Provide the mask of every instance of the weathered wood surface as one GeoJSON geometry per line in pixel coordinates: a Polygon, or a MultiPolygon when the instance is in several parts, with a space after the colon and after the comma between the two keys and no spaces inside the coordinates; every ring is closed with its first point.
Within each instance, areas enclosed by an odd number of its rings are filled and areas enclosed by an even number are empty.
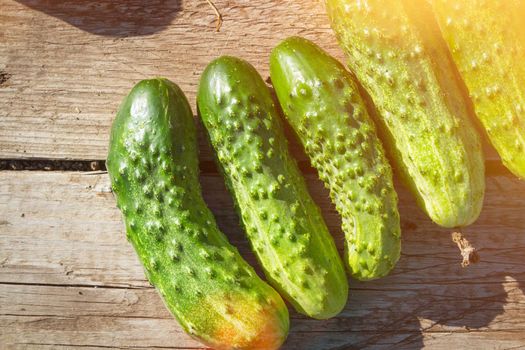
{"type": "MultiPolygon", "coordinates": [[[[131,246],[127,243],[106,174],[42,172],[0,172],[0,344],[15,349],[49,348],[200,348],[199,344],[185,335],[164,307],[159,296],[148,284],[131,246]]],[[[317,322],[292,312],[292,330],[284,349],[340,349],[357,348],[386,349],[392,348],[417,349],[426,346],[436,349],[525,348],[525,220],[525,183],[506,176],[489,177],[486,203],[480,219],[465,231],[481,252],[482,262],[467,269],[460,268],[457,248],[452,245],[448,232],[433,225],[415,205],[405,190],[399,186],[403,233],[403,255],[395,271],[388,278],[366,283],[351,282],[351,295],[346,309],[335,319],[317,322]]],[[[251,263],[256,264],[241,233],[231,201],[218,174],[204,174],[202,180],[204,194],[221,227],[251,263]]],[[[308,184],[341,248],[341,233],[338,227],[339,219],[328,199],[326,192],[314,175],[307,175],[308,184]]]]}
{"type": "Polygon", "coordinates": [[[178,83],[194,106],[195,94],[200,75],[209,61],[224,53],[244,57],[259,69],[263,77],[268,77],[268,59],[271,48],[288,35],[300,34],[315,40],[341,58],[341,53],[337,48],[320,1],[216,1],[217,6],[223,10],[224,22],[221,32],[215,32],[215,16],[206,1],[108,1],[97,1],[101,6],[89,5],[95,2],[60,1],[0,0],[0,70],[11,77],[0,88],[0,156],[6,158],[37,157],[48,158],[102,159],[106,157],[110,123],[123,97],[136,82],[147,77],[165,76],[178,83]]]}
{"type": "MultiPolygon", "coordinates": [[[[215,32],[215,17],[205,0],[140,1],[136,0],[60,1],[30,0],[0,0],[0,158],[99,159],[106,158],[109,128],[120,101],[134,83],[146,77],[165,76],[177,82],[187,94],[194,108],[195,93],[200,73],[210,60],[222,54],[240,55],[255,65],[265,79],[268,75],[267,59],[272,46],[289,35],[302,35],[316,42],[340,59],[344,58],[331,33],[321,0],[268,1],[258,0],[215,0],[225,19],[221,32],[215,32]]],[[[0,172],[0,349],[40,349],[75,348],[196,349],[202,346],[184,334],[163,305],[155,290],[148,284],[131,246],[126,242],[121,221],[105,174],[35,172],[0,172]]],[[[343,313],[329,321],[314,321],[292,312],[292,330],[284,349],[312,349],[387,348],[418,349],[425,346],[435,349],[525,348],[525,185],[490,163],[486,204],[479,221],[465,231],[481,252],[482,262],[465,270],[460,267],[458,250],[450,241],[449,232],[431,224],[404,189],[399,188],[403,231],[403,255],[395,271],[387,278],[367,283],[352,282],[350,301],[343,313]]],[[[257,265],[240,230],[231,201],[219,177],[208,164],[202,179],[204,194],[221,227],[250,263],[257,265]]],[[[314,174],[308,174],[308,183],[341,249],[343,244],[339,218],[314,174]]],[[[212,156],[201,134],[201,160],[210,162],[212,156]]],[[[305,160],[298,146],[292,143],[292,150],[299,160],[305,160]]],[[[497,161],[497,156],[489,149],[487,159],[497,161]]]]}
{"type": "MultiPolygon", "coordinates": [[[[24,0],[0,0],[0,78],[0,151],[0,158],[106,159],[110,124],[122,99],[134,83],[142,79],[155,76],[164,76],[178,83],[187,94],[195,112],[194,102],[199,76],[209,61],[223,54],[237,55],[253,63],[264,78],[268,77],[268,59],[271,48],[287,36],[300,35],[313,40],[338,58],[344,60],[342,51],[338,48],[321,0],[268,1],[258,0],[215,0],[216,4],[223,11],[224,23],[220,32],[215,32],[215,16],[205,0],[140,1],[133,0],[64,1],[24,0]]],[[[201,137],[202,160],[211,160],[209,149],[201,137]]],[[[490,159],[499,159],[489,147],[486,156],[490,159]]]]}

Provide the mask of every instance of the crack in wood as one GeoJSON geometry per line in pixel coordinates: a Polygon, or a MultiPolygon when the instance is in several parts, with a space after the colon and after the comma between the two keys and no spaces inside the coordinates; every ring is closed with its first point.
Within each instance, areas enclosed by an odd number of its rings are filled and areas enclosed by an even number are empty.
{"type": "Polygon", "coordinates": [[[30,286],[54,287],[61,288],[81,288],[98,289],[96,288],[103,289],[119,289],[136,290],[140,290],[155,289],[151,286],[136,286],[130,285],[126,286],[110,285],[100,285],[78,284],[63,284],[41,283],[24,283],[16,282],[0,281],[0,285],[30,286]]]}
{"type": "Polygon", "coordinates": [[[185,349],[204,350],[209,348],[197,347],[184,347],[162,346],[132,346],[128,347],[110,346],[101,345],[79,344],[52,343],[37,343],[15,343],[15,345],[24,345],[47,346],[52,346],[72,348],[72,347],[77,348],[90,348],[113,349],[127,349],[125,350],[134,349],[174,349],[176,350],[181,349],[185,349]]]}
{"type": "MultiPolygon", "coordinates": [[[[107,173],[105,160],[86,160],[64,159],[34,158],[8,158],[0,159],[0,171],[4,170],[9,171],[61,171],[80,172],[97,175],[107,173]]],[[[499,161],[486,160],[486,176],[500,176],[504,177],[515,178],[499,161]]],[[[200,174],[219,174],[218,169],[214,161],[199,161],[200,174]]],[[[311,166],[310,161],[297,161],[298,166],[303,174],[317,174],[317,170],[311,166]]]]}

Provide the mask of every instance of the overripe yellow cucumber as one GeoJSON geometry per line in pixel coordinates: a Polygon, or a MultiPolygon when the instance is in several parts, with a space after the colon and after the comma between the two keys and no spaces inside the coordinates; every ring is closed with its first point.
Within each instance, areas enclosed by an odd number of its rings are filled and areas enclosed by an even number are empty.
{"type": "Polygon", "coordinates": [[[484,127],[493,145],[500,155],[504,164],[518,177],[525,179],[525,44],[523,40],[525,32],[525,21],[524,1],[512,0],[497,1],[491,0],[432,0],[432,5],[444,37],[450,49],[453,58],[467,86],[477,115],[484,127]]]}
{"type": "Polygon", "coordinates": [[[454,75],[453,64],[448,56],[447,48],[434,40],[435,34],[429,26],[417,20],[420,1],[348,0],[327,0],[327,9],[339,41],[349,58],[348,65],[371,97],[379,113],[377,124],[385,145],[400,175],[412,191],[421,207],[425,210],[433,221],[444,227],[459,227],[469,225],[478,218],[482,206],[485,186],[484,173],[484,163],[480,140],[471,122],[460,87],[454,75]]]}

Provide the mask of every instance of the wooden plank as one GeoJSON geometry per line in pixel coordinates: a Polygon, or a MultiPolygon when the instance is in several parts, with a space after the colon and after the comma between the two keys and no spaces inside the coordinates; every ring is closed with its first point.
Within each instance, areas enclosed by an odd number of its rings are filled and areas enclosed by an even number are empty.
{"type": "MultiPolygon", "coordinates": [[[[8,343],[58,344],[83,346],[138,347],[170,347],[193,348],[201,346],[182,333],[179,327],[165,308],[154,289],[137,289],[133,290],[104,288],[31,286],[7,285],[0,291],[0,299],[10,301],[0,316],[0,326],[8,343]],[[23,337],[16,334],[23,333],[23,337]]],[[[412,347],[421,342],[434,341],[437,346],[445,342],[453,344],[478,338],[486,342],[485,347],[507,340],[515,345],[524,344],[515,334],[522,329],[515,326],[524,322],[523,309],[515,306],[525,300],[523,293],[509,292],[504,313],[497,316],[490,327],[482,327],[482,331],[474,329],[466,330],[464,326],[447,319],[444,326],[435,327],[436,322],[408,312],[425,306],[424,301],[414,302],[403,306],[403,302],[393,305],[395,300],[407,302],[406,292],[395,291],[357,290],[352,294],[354,305],[360,305],[359,309],[351,307],[336,318],[328,321],[316,321],[292,314],[292,331],[285,349],[316,349],[347,345],[387,347],[401,341],[399,345],[412,347]],[[311,334],[310,339],[304,339],[306,334],[311,334]],[[399,314],[393,319],[394,311],[399,314]]],[[[478,317],[485,317],[494,303],[480,301],[472,310],[465,308],[460,312],[471,314],[470,322],[484,323],[478,317]]],[[[440,317],[455,318],[457,310],[450,308],[439,312],[440,317]]],[[[436,307],[445,305],[447,300],[440,301],[436,297],[436,307]]],[[[506,287],[515,291],[515,284],[509,283],[506,287]]],[[[491,312],[500,311],[497,306],[491,312]]]]}
{"type": "MultiPolygon", "coordinates": [[[[0,243],[3,251],[8,253],[2,269],[4,282],[41,283],[42,274],[48,283],[66,284],[72,279],[77,284],[101,286],[111,282],[120,286],[141,287],[147,285],[140,266],[124,237],[120,214],[116,208],[107,175],[89,175],[78,173],[4,172],[0,179],[0,206],[2,229],[0,243]],[[32,253],[20,255],[20,251],[32,253]]],[[[520,265],[514,266],[525,242],[525,223],[521,218],[525,204],[525,184],[510,177],[488,177],[488,191],[482,216],[476,224],[466,229],[469,237],[483,253],[490,252],[483,260],[493,264],[490,271],[481,263],[466,270],[457,267],[458,253],[450,241],[449,231],[433,225],[415,205],[411,197],[399,185],[404,244],[403,253],[407,258],[398,266],[396,284],[406,276],[406,272],[412,272],[407,281],[412,283],[417,276],[419,284],[437,280],[435,276],[429,276],[427,268],[440,275],[451,274],[455,278],[477,278],[473,271],[490,278],[490,272],[518,269],[520,265]]],[[[248,259],[253,262],[253,256],[247,253],[248,245],[241,232],[232,203],[219,174],[202,175],[201,181],[205,198],[216,215],[219,225],[229,236],[231,241],[239,246],[248,259]]],[[[330,229],[336,238],[339,248],[342,249],[342,234],[339,228],[340,219],[333,208],[321,183],[312,175],[306,177],[311,191],[322,210],[330,229]]]]}
{"type": "MultiPolygon", "coordinates": [[[[0,172],[0,342],[15,349],[56,347],[129,348],[195,348],[201,346],[184,334],[166,310],[154,289],[149,286],[132,249],[125,239],[120,216],[110,192],[107,174],[25,172],[0,172]]],[[[525,263],[523,259],[525,248],[525,224],[522,219],[525,205],[525,184],[509,176],[489,177],[485,207],[479,221],[464,231],[481,251],[482,262],[467,269],[460,268],[458,252],[451,242],[447,231],[436,227],[419,211],[406,191],[399,186],[403,233],[403,254],[398,266],[389,277],[368,283],[353,281],[348,305],[337,318],[319,322],[292,312],[292,330],[285,349],[411,348],[508,348],[525,346],[525,263]]],[[[202,175],[203,191],[220,225],[251,263],[256,263],[239,228],[232,204],[218,174],[202,175]]],[[[341,248],[339,220],[322,186],[313,175],[307,175],[307,182],[341,248]]]]}
{"type": "MultiPolygon", "coordinates": [[[[481,280],[473,286],[463,286],[461,282],[445,284],[430,284],[413,287],[407,284],[401,284],[394,288],[390,286],[382,287],[379,283],[374,286],[356,282],[352,284],[351,298],[346,310],[336,318],[321,322],[293,313],[291,317],[299,323],[293,325],[296,332],[319,332],[323,330],[320,326],[326,327],[326,331],[385,332],[416,332],[421,327],[430,332],[501,331],[523,331],[525,323],[523,286],[509,276],[498,283],[485,282],[481,280]],[[420,323],[414,322],[413,318],[419,318],[420,323]],[[471,288],[476,290],[468,296],[471,288]]],[[[0,295],[4,303],[1,311],[4,316],[37,317],[106,317],[125,318],[172,319],[152,287],[132,288],[98,287],[4,283],[0,295]]]]}
{"type": "Polygon", "coordinates": [[[123,97],[136,82],[147,77],[165,76],[178,83],[194,106],[195,94],[200,74],[208,62],[222,54],[229,54],[243,57],[255,65],[264,77],[268,76],[268,57],[272,47],[289,35],[300,34],[315,40],[331,52],[341,57],[320,1],[269,2],[265,1],[216,1],[217,6],[223,10],[224,22],[221,32],[215,32],[213,13],[205,1],[131,1],[98,1],[99,7],[71,1],[65,2],[0,0],[0,69],[11,77],[0,88],[0,116],[2,123],[0,130],[0,158],[40,157],[45,158],[101,159],[106,157],[110,124],[123,97]]]}
{"type": "MultiPolygon", "coordinates": [[[[342,52],[337,46],[321,1],[303,0],[288,1],[238,0],[215,0],[216,4],[223,12],[225,22],[220,32],[215,32],[213,13],[205,1],[177,1],[102,0],[91,2],[27,0],[0,0],[0,72],[6,80],[0,86],[0,158],[106,159],[110,125],[121,100],[136,82],[147,77],[165,76],[178,83],[187,94],[195,112],[195,94],[200,74],[208,62],[220,55],[227,54],[243,57],[255,65],[265,79],[268,75],[268,58],[271,48],[287,36],[300,35],[312,39],[336,57],[344,61],[342,52]]],[[[210,150],[201,136],[202,160],[211,160],[210,150]]],[[[488,159],[498,159],[494,151],[488,148],[488,159]]],[[[300,152],[294,152],[301,161],[305,158],[300,152]]]]}

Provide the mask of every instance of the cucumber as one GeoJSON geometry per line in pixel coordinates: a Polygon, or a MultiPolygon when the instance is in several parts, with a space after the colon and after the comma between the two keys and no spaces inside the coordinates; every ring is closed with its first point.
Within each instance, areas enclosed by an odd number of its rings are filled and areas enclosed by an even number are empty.
{"type": "Polygon", "coordinates": [[[289,325],[287,308],[278,293],[261,280],[219,230],[212,214],[203,200],[198,179],[198,159],[195,127],[192,112],[182,91],[173,83],[164,79],[143,80],[135,86],[122,104],[112,127],[107,167],[117,202],[125,220],[127,236],[133,245],[150,281],[162,296],[166,305],[186,332],[216,349],[277,349],[286,337],[289,325]]]}
{"type": "Polygon", "coordinates": [[[303,178],[295,161],[290,154],[278,113],[268,88],[253,66],[241,59],[225,56],[210,63],[202,75],[198,91],[198,104],[199,112],[226,183],[233,197],[243,226],[254,251],[270,283],[300,312],[317,319],[329,318],[340,312],[347,302],[348,284],[343,265],[319,209],[310,196],[303,178]]]}
{"type": "Polygon", "coordinates": [[[345,251],[346,261],[352,276],[360,280],[368,280],[386,276],[400,257],[400,221],[397,206],[397,195],[393,187],[392,172],[381,143],[375,132],[375,126],[367,112],[365,104],[352,77],[339,62],[308,40],[292,36],[273,49],[270,60],[271,79],[285,116],[303,145],[308,156],[328,189],[342,219],[342,226],[346,239],[345,251]]]}
{"type": "Polygon", "coordinates": [[[525,179],[525,67],[522,62],[525,57],[524,41],[519,39],[525,34],[523,26],[523,7],[525,2],[513,0],[497,1],[469,0],[453,1],[433,0],[432,5],[442,32],[451,52],[453,58],[467,87],[477,115],[485,129],[490,140],[507,168],[520,178],[525,179]]]}
{"type": "Polygon", "coordinates": [[[484,172],[484,162],[480,139],[469,117],[469,113],[445,45],[437,42],[434,29],[421,15],[423,2],[368,0],[327,0],[327,7],[332,26],[341,45],[349,58],[349,66],[372,99],[380,116],[377,120],[377,126],[386,148],[400,176],[411,190],[419,204],[434,222],[445,227],[462,227],[473,223],[478,217],[482,207],[485,187],[484,172]]]}

